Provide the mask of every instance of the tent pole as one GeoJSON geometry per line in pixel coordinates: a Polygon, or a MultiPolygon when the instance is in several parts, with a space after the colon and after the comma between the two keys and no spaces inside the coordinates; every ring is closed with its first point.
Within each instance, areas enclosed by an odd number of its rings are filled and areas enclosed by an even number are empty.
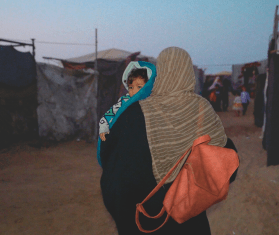
{"type": "MultiPolygon", "coordinates": [[[[95,62],[94,67],[95,73],[94,80],[94,89],[96,93],[95,100],[96,98],[95,109],[95,121],[94,134],[93,139],[98,140],[99,126],[98,114],[98,75],[97,58],[97,42],[98,44],[97,37],[97,28],[95,28],[95,62]]],[[[96,143],[97,145],[97,142],[96,143]]]]}
{"type": "MultiPolygon", "coordinates": [[[[98,44],[97,39],[97,27],[95,30],[95,71],[97,72],[97,42],[98,44]]],[[[97,78],[97,74],[96,72],[95,74],[95,78],[97,78]]]]}
{"type": "Polygon", "coordinates": [[[32,41],[32,45],[33,53],[32,53],[35,60],[35,41],[34,43],[35,39],[31,39],[32,41]]]}

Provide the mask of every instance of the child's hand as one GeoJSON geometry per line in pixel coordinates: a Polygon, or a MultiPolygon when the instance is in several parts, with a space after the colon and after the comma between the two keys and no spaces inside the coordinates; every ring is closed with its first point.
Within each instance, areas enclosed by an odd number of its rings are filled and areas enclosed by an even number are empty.
{"type": "Polygon", "coordinates": [[[110,134],[108,132],[104,133],[106,132],[102,133],[101,132],[100,137],[102,141],[106,141],[105,134],[110,134]]]}

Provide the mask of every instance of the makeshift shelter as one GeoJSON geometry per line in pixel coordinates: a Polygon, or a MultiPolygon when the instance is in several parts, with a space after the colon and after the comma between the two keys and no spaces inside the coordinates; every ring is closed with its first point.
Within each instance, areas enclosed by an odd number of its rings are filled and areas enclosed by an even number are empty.
{"type": "Polygon", "coordinates": [[[70,139],[74,137],[79,138],[83,138],[90,142],[93,140],[94,133],[97,118],[96,113],[97,102],[96,95],[97,97],[96,81],[94,78],[94,74],[86,73],[82,71],[65,69],[52,65],[42,63],[38,63],[37,68],[38,105],[37,111],[38,117],[39,135],[43,138],[57,141],[70,139]]]}
{"type": "MultiPolygon", "coordinates": [[[[71,138],[74,136],[79,139],[84,138],[89,141],[96,140],[98,136],[98,124],[101,117],[119,98],[127,92],[122,85],[122,75],[127,63],[132,60],[136,60],[139,53],[130,53],[120,50],[112,49],[105,52],[99,52],[97,61],[98,67],[98,79],[96,79],[96,73],[92,74],[84,72],[86,70],[94,71],[95,65],[95,55],[93,54],[67,60],[52,58],[47,59],[61,60],[64,68],[46,64],[38,64],[37,68],[38,72],[38,89],[39,105],[38,109],[39,131],[39,135],[48,139],[61,140],[71,138]]],[[[140,58],[148,60],[145,56],[140,58]]]]}
{"type": "MultiPolygon", "coordinates": [[[[122,84],[122,76],[124,71],[126,67],[130,61],[138,60],[142,60],[150,62],[154,64],[156,63],[155,58],[142,55],[138,52],[134,53],[122,50],[116,49],[108,49],[110,50],[100,51],[97,54],[98,75],[97,88],[97,125],[99,120],[100,120],[103,114],[115,103],[116,103],[119,97],[127,93],[127,91],[122,84]]],[[[60,60],[65,68],[70,68],[74,69],[83,67],[84,68],[95,68],[95,59],[96,57],[95,52],[87,55],[75,58],[71,58],[67,60],[60,60]]],[[[97,138],[97,133],[95,132],[94,140],[97,138]]],[[[96,129],[99,127],[96,125],[96,129]]]]}
{"type": "MultiPolygon", "coordinates": [[[[87,104],[82,102],[83,99],[81,95],[75,100],[76,104],[80,100],[78,105],[73,105],[69,107],[72,113],[82,112],[87,115],[86,122],[82,121],[80,133],[80,137],[87,136],[94,140],[98,138],[98,123],[102,116],[112,105],[116,103],[119,97],[127,93],[122,83],[122,76],[125,69],[129,62],[141,60],[150,62],[156,64],[156,58],[141,55],[139,51],[134,53],[117,49],[104,50],[97,53],[97,65],[98,75],[97,81],[92,74],[93,90],[86,85],[83,92],[84,94],[86,89],[89,95],[87,104]]],[[[68,77],[71,70],[73,74],[78,71],[81,73],[86,69],[95,69],[96,56],[94,52],[83,56],[69,59],[45,58],[58,60],[62,63],[64,68],[58,68],[57,66],[43,65],[38,65],[38,74],[39,100],[38,114],[39,118],[39,132],[41,136],[58,140],[64,139],[68,136],[77,135],[78,128],[76,123],[76,119],[84,119],[69,114],[66,110],[67,104],[61,111],[61,103],[58,107],[51,103],[60,103],[69,96],[70,103],[73,103],[71,96],[75,93],[78,88],[70,85],[72,91],[66,94],[65,89],[66,83],[60,84],[59,93],[57,88],[52,89],[57,91],[57,95],[52,95],[52,101],[49,103],[50,97],[49,92],[43,93],[40,92],[42,85],[44,90],[51,90],[46,85],[44,80],[52,82],[54,88],[59,86],[54,84],[53,77],[57,77],[58,80],[65,80],[66,73],[68,77]],[[49,105],[54,105],[52,109],[49,105]],[[63,93],[63,98],[57,96],[62,96],[63,93]],[[64,130],[62,125],[65,125],[64,130]],[[56,125],[53,123],[60,123],[56,125]]],[[[203,71],[196,66],[194,66],[196,81],[195,93],[201,93],[204,77],[203,71]]],[[[73,81],[78,78],[67,78],[67,81],[73,81]]]]}
{"type": "MultiPolygon", "coordinates": [[[[129,57],[134,57],[134,59],[140,60],[147,61],[153,64],[156,64],[156,59],[153,57],[142,55],[138,52],[134,53],[127,51],[119,49],[111,48],[111,49],[99,51],[97,53],[97,59],[101,59],[111,61],[121,61],[125,60],[129,57]]],[[[68,62],[81,64],[90,62],[94,62],[96,58],[96,54],[95,53],[91,53],[86,55],[78,57],[72,58],[67,59],[66,61],[68,62]]]]}
{"type": "Polygon", "coordinates": [[[278,103],[279,99],[279,52],[278,48],[279,44],[279,39],[278,20],[279,22],[278,8],[279,6],[276,6],[274,21],[273,36],[269,44],[268,53],[268,66],[267,79],[265,85],[265,115],[263,129],[264,134],[263,137],[263,146],[267,151],[267,166],[274,165],[279,165],[279,156],[278,152],[279,134],[279,107],[278,103]]]}
{"type": "Polygon", "coordinates": [[[202,95],[204,81],[205,79],[205,75],[203,70],[194,65],[194,67],[193,65],[196,81],[195,90],[195,94],[196,93],[200,95],[202,95]]]}
{"type": "Polygon", "coordinates": [[[254,109],[254,113],[253,111],[255,123],[256,126],[261,127],[263,126],[264,116],[264,110],[265,106],[264,101],[264,90],[266,78],[266,73],[262,74],[261,74],[256,77],[255,86],[255,90],[254,109]]]}
{"type": "Polygon", "coordinates": [[[279,130],[279,104],[278,106],[279,98],[279,55],[275,53],[274,54],[270,54],[269,59],[269,69],[268,78],[267,95],[266,110],[265,108],[266,114],[266,120],[264,136],[263,143],[264,147],[267,151],[267,165],[279,165],[279,156],[278,152],[279,134],[278,136],[279,130]]]}
{"type": "MultiPolygon", "coordinates": [[[[141,55],[139,51],[134,53],[123,50],[113,48],[107,50],[99,51],[97,54],[97,59],[102,64],[105,61],[123,62],[124,60],[126,65],[131,61],[134,60],[140,60],[147,61],[153,64],[156,64],[156,59],[153,57],[148,56],[144,55],[141,55]]],[[[61,60],[62,63],[65,68],[80,69],[86,68],[91,67],[89,68],[94,68],[94,62],[96,57],[96,53],[91,53],[86,55],[74,58],[72,58],[65,60],[61,60]]],[[[194,70],[196,78],[196,84],[195,91],[197,94],[201,94],[205,77],[204,75],[204,71],[196,66],[194,66],[194,70]]],[[[99,68],[99,62],[98,63],[98,70],[100,73],[99,68]]],[[[103,71],[103,67],[101,64],[101,66],[103,71]]]]}
{"type": "Polygon", "coordinates": [[[0,140],[1,138],[0,147],[4,147],[11,142],[22,139],[31,138],[37,135],[38,130],[36,109],[37,107],[37,97],[36,74],[36,63],[33,55],[29,52],[22,52],[18,51],[12,46],[0,45],[0,140]]]}
{"type": "MultiPolygon", "coordinates": [[[[244,85],[245,81],[245,79],[243,78],[247,77],[248,79],[253,77],[253,72],[254,70],[256,74],[254,75],[258,76],[257,75],[266,73],[267,63],[268,63],[267,59],[264,60],[247,63],[241,64],[236,64],[232,65],[232,81],[234,88],[236,88],[242,85],[244,85]]],[[[252,82],[254,81],[249,81],[252,82]]]]}
{"type": "Polygon", "coordinates": [[[232,74],[232,72],[226,71],[223,71],[216,73],[215,76],[221,76],[219,77],[224,76],[231,76],[232,74]]]}

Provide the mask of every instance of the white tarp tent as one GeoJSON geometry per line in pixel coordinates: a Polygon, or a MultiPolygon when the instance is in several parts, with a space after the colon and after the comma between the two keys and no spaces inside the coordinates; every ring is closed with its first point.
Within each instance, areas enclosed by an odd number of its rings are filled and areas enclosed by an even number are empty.
{"type": "MultiPolygon", "coordinates": [[[[112,48],[112,49],[105,50],[99,51],[97,53],[97,59],[101,59],[115,61],[120,61],[127,60],[125,59],[134,53],[130,52],[124,50],[112,48]]],[[[201,94],[204,78],[204,72],[196,66],[194,64],[194,69],[196,80],[195,92],[198,94],[201,94]]],[[[86,55],[78,57],[72,58],[70,58],[66,60],[67,62],[78,63],[94,62],[96,58],[95,53],[91,53],[86,55]]],[[[139,54],[138,56],[137,54],[137,59],[141,60],[142,59],[146,60],[146,59],[151,63],[156,64],[156,59],[153,57],[148,56],[139,54]]]]}
{"type": "Polygon", "coordinates": [[[97,120],[97,115],[96,111],[97,105],[97,93],[95,81],[93,74],[84,73],[83,71],[77,71],[65,69],[52,65],[40,63],[37,63],[37,77],[38,99],[38,103],[37,112],[38,118],[39,136],[52,140],[65,140],[75,136],[78,138],[85,138],[89,141],[92,141],[94,137],[94,133],[97,120]]]}

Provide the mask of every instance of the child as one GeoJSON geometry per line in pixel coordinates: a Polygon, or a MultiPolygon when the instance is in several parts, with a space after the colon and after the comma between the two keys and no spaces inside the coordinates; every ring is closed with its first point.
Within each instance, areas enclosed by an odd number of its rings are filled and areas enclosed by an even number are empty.
{"type": "Polygon", "coordinates": [[[236,111],[235,112],[236,116],[240,116],[241,111],[243,110],[242,103],[240,95],[240,91],[236,91],[236,96],[234,100],[234,103],[232,109],[236,111]]]}
{"type": "Polygon", "coordinates": [[[244,86],[242,86],[241,98],[243,109],[243,114],[244,116],[246,112],[249,104],[250,98],[249,94],[246,90],[246,87],[244,86]]]}
{"type": "Polygon", "coordinates": [[[99,132],[101,140],[104,141],[106,140],[105,135],[110,133],[109,132],[109,124],[113,119],[119,108],[122,106],[123,102],[126,102],[140,90],[146,83],[149,79],[147,68],[138,68],[136,65],[139,63],[131,62],[127,67],[123,74],[122,81],[124,86],[128,91],[128,93],[124,96],[120,97],[117,103],[112,106],[104,115],[101,119],[99,123],[99,132]]]}

